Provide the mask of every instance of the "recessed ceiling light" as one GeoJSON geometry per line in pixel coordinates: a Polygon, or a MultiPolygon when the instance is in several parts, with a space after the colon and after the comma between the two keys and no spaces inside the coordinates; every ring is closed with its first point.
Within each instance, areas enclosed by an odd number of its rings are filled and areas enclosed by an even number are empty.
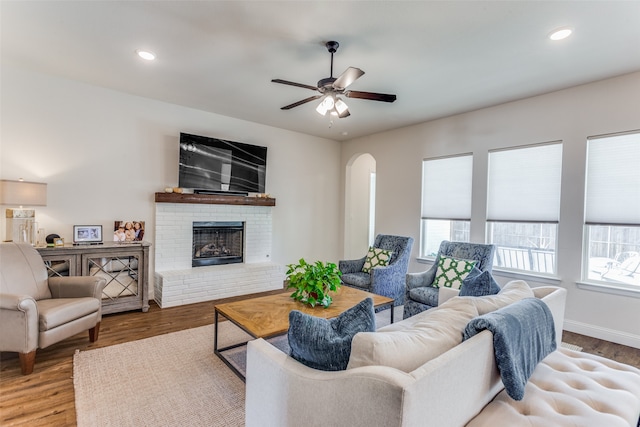
{"type": "Polygon", "coordinates": [[[556,29],[550,33],[548,37],[552,40],[555,41],[562,40],[568,37],[572,34],[573,30],[571,27],[562,27],[557,29],[556,29]]]}
{"type": "Polygon", "coordinates": [[[136,50],[136,54],[141,58],[149,61],[154,60],[156,56],[155,55],[153,52],[148,51],[138,49],[140,50],[136,50]]]}

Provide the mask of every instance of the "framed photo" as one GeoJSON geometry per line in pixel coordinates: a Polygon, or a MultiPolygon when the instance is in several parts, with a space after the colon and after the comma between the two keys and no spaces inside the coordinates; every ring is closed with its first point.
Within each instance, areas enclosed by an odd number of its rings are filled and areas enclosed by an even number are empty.
{"type": "Polygon", "coordinates": [[[139,242],[144,240],[145,226],[145,222],[136,220],[122,221],[114,221],[114,232],[113,241],[115,242],[126,243],[139,242]]]}
{"type": "Polygon", "coordinates": [[[73,230],[73,241],[75,244],[82,243],[101,243],[103,239],[102,238],[102,225],[74,225],[73,230]]]}
{"type": "Polygon", "coordinates": [[[53,243],[55,247],[59,247],[64,246],[64,239],[59,237],[58,238],[54,238],[53,243]]]}

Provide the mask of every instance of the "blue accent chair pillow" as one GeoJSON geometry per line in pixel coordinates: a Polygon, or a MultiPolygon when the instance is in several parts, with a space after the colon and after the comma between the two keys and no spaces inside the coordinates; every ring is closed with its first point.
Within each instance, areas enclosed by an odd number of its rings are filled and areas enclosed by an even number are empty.
{"type": "Polygon", "coordinates": [[[471,273],[463,282],[458,296],[473,296],[477,297],[482,296],[498,294],[501,288],[488,270],[476,275],[476,274],[471,273]]]}
{"type": "Polygon", "coordinates": [[[359,332],[375,332],[375,316],[372,299],[368,298],[342,313],[337,317],[329,320],[309,315],[296,310],[291,311],[289,315],[289,322],[288,339],[291,357],[311,368],[328,371],[346,370],[351,351],[351,343],[354,335],[359,332]]]}

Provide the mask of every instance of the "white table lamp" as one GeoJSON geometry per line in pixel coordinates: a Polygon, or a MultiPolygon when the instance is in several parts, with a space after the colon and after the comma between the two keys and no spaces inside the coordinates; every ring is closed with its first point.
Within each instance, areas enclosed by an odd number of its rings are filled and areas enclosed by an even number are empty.
{"type": "Polygon", "coordinates": [[[35,210],[29,208],[35,206],[46,206],[47,199],[46,195],[47,189],[47,183],[42,183],[28,182],[21,180],[0,180],[0,205],[18,207],[6,209],[6,237],[8,241],[26,242],[32,244],[36,244],[37,226],[35,219],[35,210]]]}

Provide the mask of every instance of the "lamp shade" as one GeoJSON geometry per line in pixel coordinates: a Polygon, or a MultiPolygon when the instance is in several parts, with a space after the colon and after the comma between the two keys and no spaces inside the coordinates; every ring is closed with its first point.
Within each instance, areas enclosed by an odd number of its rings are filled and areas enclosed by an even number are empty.
{"type": "Polygon", "coordinates": [[[0,180],[0,205],[13,206],[46,206],[47,202],[47,183],[39,183],[22,181],[4,180],[0,180]]]}

